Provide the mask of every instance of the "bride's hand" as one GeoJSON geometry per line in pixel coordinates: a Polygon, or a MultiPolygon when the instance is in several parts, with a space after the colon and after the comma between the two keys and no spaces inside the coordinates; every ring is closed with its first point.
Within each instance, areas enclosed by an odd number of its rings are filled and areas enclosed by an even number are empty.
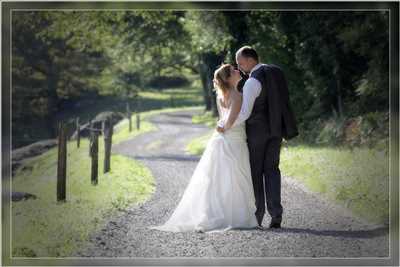
{"type": "Polygon", "coordinates": [[[225,129],[223,127],[217,126],[216,129],[219,133],[224,133],[225,129]]]}

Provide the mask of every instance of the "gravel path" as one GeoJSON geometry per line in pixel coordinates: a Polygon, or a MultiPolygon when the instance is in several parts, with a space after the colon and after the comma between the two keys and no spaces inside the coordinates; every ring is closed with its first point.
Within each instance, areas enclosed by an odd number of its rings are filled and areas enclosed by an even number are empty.
{"type": "MultiPolygon", "coordinates": [[[[185,153],[184,148],[190,140],[209,131],[205,126],[191,124],[191,117],[197,111],[185,111],[157,115],[150,119],[160,130],[144,134],[114,146],[111,152],[120,154],[140,160],[151,170],[156,180],[156,191],[147,202],[129,207],[126,211],[118,213],[101,231],[92,234],[88,247],[73,256],[86,257],[144,257],[148,258],[169,257],[340,257],[389,257],[389,240],[388,229],[382,226],[370,224],[354,216],[348,211],[309,191],[290,177],[282,176],[282,204],[284,208],[282,229],[246,230],[234,230],[223,233],[171,233],[148,229],[148,226],[159,225],[165,222],[176,206],[181,197],[199,158],[185,153]]],[[[267,213],[262,224],[267,227],[270,219],[267,213]]]]}

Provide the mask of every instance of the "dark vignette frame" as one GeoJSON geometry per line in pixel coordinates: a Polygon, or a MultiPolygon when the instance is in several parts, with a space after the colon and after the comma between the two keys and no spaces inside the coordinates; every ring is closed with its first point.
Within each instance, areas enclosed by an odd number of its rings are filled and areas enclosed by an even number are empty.
{"type": "Polygon", "coordinates": [[[132,265],[226,265],[274,265],[297,266],[329,266],[333,265],[354,266],[399,266],[399,16],[399,2],[265,2],[219,2],[213,1],[207,2],[106,2],[94,1],[86,2],[54,2],[49,1],[21,2],[2,2],[2,90],[2,209],[2,265],[13,266],[92,266],[117,265],[121,266],[132,265]],[[390,258],[385,258],[298,258],[240,258],[236,259],[230,258],[129,258],[73,258],[25,259],[11,258],[10,243],[10,206],[11,200],[9,191],[11,179],[11,119],[10,98],[11,94],[10,65],[10,10],[15,9],[112,9],[152,9],[156,10],[163,9],[222,9],[227,10],[232,9],[278,9],[282,10],[289,9],[307,10],[352,9],[388,9],[390,13],[390,104],[390,175],[391,179],[390,192],[390,258]]]}

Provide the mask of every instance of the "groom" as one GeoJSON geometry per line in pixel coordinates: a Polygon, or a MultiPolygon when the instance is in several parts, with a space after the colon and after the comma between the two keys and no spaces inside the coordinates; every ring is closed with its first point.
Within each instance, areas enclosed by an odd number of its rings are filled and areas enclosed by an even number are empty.
{"type": "MultiPolygon", "coordinates": [[[[234,124],[238,124],[242,121],[246,121],[246,130],[250,159],[251,172],[256,202],[256,216],[259,226],[261,226],[265,210],[265,201],[264,192],[266,197],[267,209],[271,217],[270,228],[280,228],[281,226],[283,209],[281,203],[281,174],[279,169],[280,149],[283,137],[287,140],[297,136],[298,132],[295,118],[290,106],[287,84],[283,72],[278,66],[270,64],[261,64],[256,51],[252,48],[248,46],[244,46],[236,52],[236,61],[240,70],[249,75],[242,88],[243,100],[241,110],[234,124]]],[[[217,127],[217,131],[224,132],[223,128],[217,127]]]]}

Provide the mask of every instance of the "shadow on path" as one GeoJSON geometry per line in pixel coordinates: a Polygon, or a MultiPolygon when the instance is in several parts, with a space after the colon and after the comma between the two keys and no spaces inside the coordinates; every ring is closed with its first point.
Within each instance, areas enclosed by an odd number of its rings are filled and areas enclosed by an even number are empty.
{"type": "Polygon", "coordinates": [[[194,162],[199,161],[200,157],[196,156],[190,156],[172,155],[161,155],[157,156],[135,156],[135,159],[141,160],[160,161],[179,161],[184,162],[189,161],[194,162]]]}
{"type": "Polygon", "coordinates": [[[323,236],[342,237],[349,238],[370,238],[387,235],[390,229],[386,227],[379,227],[369,230],[360,230],[356,231],[346,230],[348,231],[342,230],[318,230],[299,228],[289,228],[283,227],[279,229],[271,229],[267,228],[266,231],[270,231],[286,233],[303,233],[316,235],[323,236]]]}

